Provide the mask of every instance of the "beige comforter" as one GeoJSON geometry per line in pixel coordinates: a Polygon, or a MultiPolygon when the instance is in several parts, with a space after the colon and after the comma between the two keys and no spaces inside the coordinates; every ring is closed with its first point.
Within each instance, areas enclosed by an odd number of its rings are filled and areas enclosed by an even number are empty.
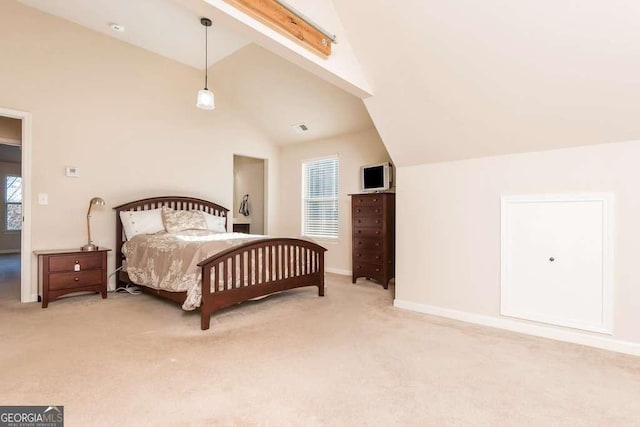
{"type": "Polygon", "coordinates": [[[126,257],[126,270],[131,280],[135,283],[157,289],[176,292],[187,291],[187,296],[182,308],[186,310],[193,310],[201,305],[201,269],[197,267],[198,263],[215,254],[232,247],[265,237],[265,236],[236,233],[217,233],[201,230],[188,230],[176,233],[167,233],[163,232],[151,235],[137,235],[123,245],[122,251],[126,257]]]}

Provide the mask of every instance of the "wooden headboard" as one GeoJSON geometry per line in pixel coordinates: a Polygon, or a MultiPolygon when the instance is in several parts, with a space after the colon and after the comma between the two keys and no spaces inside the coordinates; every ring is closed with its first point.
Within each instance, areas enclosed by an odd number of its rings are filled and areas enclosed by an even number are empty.
{"type": "Polygon", "coordinates": [[[215,203],[197,198],[177,196],[163,196],[138,200],[117,206],[113,208],[116,212],[116,254],[116,268],[121,267],[123,258],[122,250],[122,246],[126,240],[120,216],[120,212],[125,211],[140,211],[156,209],[166,206],[176,210],[200,210],[216,216],[220,216],[225,218],[225,228],[228,224],[228,214],[229,210],[215,203]]]}

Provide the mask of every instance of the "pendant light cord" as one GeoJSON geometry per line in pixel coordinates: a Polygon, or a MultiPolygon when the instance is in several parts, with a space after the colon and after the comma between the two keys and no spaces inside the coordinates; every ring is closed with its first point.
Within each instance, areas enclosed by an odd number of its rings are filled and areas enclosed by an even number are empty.
{"type": "Polygon", "coordinates": [[[205,90],[208,90],[208,26],[205,25],[205,86],[205,90]]]}

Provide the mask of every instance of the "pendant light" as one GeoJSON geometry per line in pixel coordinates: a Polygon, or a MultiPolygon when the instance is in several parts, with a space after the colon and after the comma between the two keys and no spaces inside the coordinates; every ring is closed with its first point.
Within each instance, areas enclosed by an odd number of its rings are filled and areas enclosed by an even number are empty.
{"type": "Polygon", "coordinates": [[[212,26],[212,21],[207,18],[201,18],[200,20],[201,24],[205,27],[205,82],[204,89],[198,91],[197,98],[197,107],[201,109],[209,110],[213,110],[215,107],[215,102],[214,93],[208,89],[207,85],[208,81],[208,27],[212,26]]]}

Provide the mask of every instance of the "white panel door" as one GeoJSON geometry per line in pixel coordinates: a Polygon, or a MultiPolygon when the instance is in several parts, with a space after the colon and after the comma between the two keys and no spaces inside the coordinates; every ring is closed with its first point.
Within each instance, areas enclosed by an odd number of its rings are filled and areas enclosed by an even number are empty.
{"type": "Polygon", "coordinates": [[[511,196],[502,198],[502,300],[501,311],[503,315],[593,331],[611,333],[611,288],[610,273],[611,195],[591,196],[511,196]]]}

